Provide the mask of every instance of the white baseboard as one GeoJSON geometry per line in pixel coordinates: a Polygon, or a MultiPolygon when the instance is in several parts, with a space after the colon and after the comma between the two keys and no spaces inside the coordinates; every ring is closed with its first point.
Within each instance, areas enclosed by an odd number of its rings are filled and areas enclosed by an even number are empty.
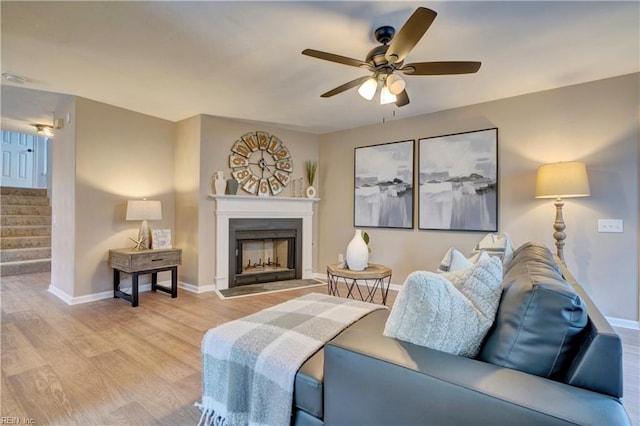
{"type": "Polygon", "coordinates": [[[67,304],[70,305],[73,298],[69,295],[58,288],[50,284],[48,288],[48,291],[60,299],[67,304]]]}
{"type": "MultiPolygon", "coordinates": [[[[73,297],[62,291],[56,287],[50,285],[47,290],[53,294],[64,302],[69,305],[75,305],[113,298],[114,294],[113,290],[106,291],[98,293],[94,293],[83,296],[73,297]]],[[[139,293],[149,291],[151,290],[151,284],[143,284],[139,286],[139,293]]],[[[171,287],[171,282],[169,281],[158,282],[158,284],[167,287],[171,287]]]]}
{"type": "Polygon", "coordinates": [[[606,318],[611,325],[615,327],[625,328],[630,329],[636,330],[640,330],[640,322],[631,320],[623,319],[612,317],[606,317],[606,318]]]}
{"type": "Polygon", "coordinates": [[[203,286],[194,286],[196,285],[180,282],[179,283],[179,288],[181,288],[187,291],[199,294],[209,292],[216,291],[216,285],[214,284],[203,286]]]}

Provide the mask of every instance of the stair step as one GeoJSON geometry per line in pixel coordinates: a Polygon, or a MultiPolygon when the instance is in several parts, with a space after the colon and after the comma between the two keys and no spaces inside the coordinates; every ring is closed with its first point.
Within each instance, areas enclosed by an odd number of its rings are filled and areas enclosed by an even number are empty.
{"type": "Polygon", "coordinates": [[[38,205],[49,206],[49,200],[46,196],[44,197],[35,196],[15,195],[0,195],[0,203],[3,205],[38,205]]]}
{"type": "Polygon", "coordinates": [[[13,195],[24,196],[43,197],[47,197],[47,189],[31,188],[24,188],[8,187],[4,186],[0,188],[0,195],[13,195]]]}
{"type": "Polygon", "coordinates": [[[33,260],[47,260],[51,258],[51,247],[37,247],[35,248],[7,249],[3,249],[0,253],[0,262],[11,262],[33,260]]]}
{"type": "Polygon", "coordinates": [[[3,226],[0,230],[0,237],[21,237],[44,236],[51,236],[51,226],[3,226]]]}
{"type": "Polygon", "coordinates": [[[0,238],[0,248],[3,250],[7,249],[22,248],[45,247],[51,247],[51,236],[37,236],[35,237],[4,237],[0,238]]]}
{"type": "Polygon", "coordinates": [[[42,272],[49,272],[51,269],[51,263],[50,259],[42,259],[38,260],[22,261],[0,263],[0,276],[6,276],[42,272]]]}
{"type": "Polygon", "coordinates": [[[18,215],[4,215],[0,217],[0,225],[4,227],[5,226],[51,226],[51,216],[40,216],[18,215]]]}
{"type": "Polygon", "coordinates": [[[20,205],[5,205],[3,204],[0,208],[0,214],[5,215],[34,215],[51,216],[51,206],[42,206],[20,205]]]}

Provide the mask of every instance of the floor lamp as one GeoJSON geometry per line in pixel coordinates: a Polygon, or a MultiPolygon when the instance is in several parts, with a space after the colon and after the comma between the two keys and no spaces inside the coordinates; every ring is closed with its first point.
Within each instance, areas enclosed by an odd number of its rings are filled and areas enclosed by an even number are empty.
{"type": "Polygon", "coordinates": [[[553,226],[555,231],[553,235],[556,241],[557,255],[563,263],[565,263],[563,251],[564,243],[566,236],[564,232],[566,226],[563,219],[562,209],[564,204],[561,198],[580,197],[589,196],[590,192],[588,179],[585,164],[581,162],[559,162],[540,166],[537,171],[536,190],[536,198],[556,198],[556,218],[553,226]]]}
{"type": "Polygon", "coordinates": [[[137,240],[133,240],[136,244],[133,250],[144,250],[149,249],[152,247],[150,226],[148,224],[148,220],[162,220],[161,201],[143,200],[131,200],[127,201],[126,220],[142,220],[137,240]]]}

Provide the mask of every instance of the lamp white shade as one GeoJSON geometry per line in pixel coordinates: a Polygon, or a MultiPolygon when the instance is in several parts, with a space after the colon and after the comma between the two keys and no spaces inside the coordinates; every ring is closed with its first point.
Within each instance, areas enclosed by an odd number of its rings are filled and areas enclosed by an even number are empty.
{"type": "Polygon", "coordinates": [[[375,95],[377,89],[378,81],[372,77],[368,79],[359,87],[358,92],[364,99],[369,100],[373,99],[375,95]]]}
{"type": "Polygon", "coordinates": [[[126,220],[162,220],[161,201],[145,200],[129,200],[127,203],[126,220]]]}
{"type": "Polygon", "coordinates": [[[406,83],[400,76],[394,74],[390,74],[386,79],[386,86],[393,95],[397,95],[401,93],[405,89],[406,83]]]}
{"type": "Polygon", "coordinates": [[[540,166],[537,171],[536,190],[535,194],[536,198],[560,198],[579,197],[590,196],[590,191],[586,167],[583,162],[571,161],[573,162],[562,162],[547,164],[540,166]]]}
{"type": "Polygon", "coordinates": [[[385,105],[383,104],[388,104],[393,103],[397,101],[396,95],[392,94],[387,86],[383,86],[381,91],[380,98],[380,104],[385,105]]]}

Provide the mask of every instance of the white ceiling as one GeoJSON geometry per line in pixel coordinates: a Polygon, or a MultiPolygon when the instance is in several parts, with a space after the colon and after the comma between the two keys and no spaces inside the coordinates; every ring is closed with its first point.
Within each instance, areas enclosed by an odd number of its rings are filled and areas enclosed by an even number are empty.
{"type": "Polygon", "coordinates": [[[29,132],[34,121],[51,123],[60,94],[76,95],[173,121],[201,114],[238,118],[318,134],[390,120],[640,71],[640,4],[636,2],[553,1],[335,2],[281,1],[277,2],[212,1],[62,2],[1,1],[2,71],[22,75],[29,80],[24,86],[2,81],[2,128],[29,132]],[[417,6],[426,6],[439,13],[434,23],[407,58],[407,62],[451,60],[480,60],[483,66],[477,74],[453,76],[406,76],[410,105],[400,108],[362,99],[354,89],[324,100],[320,94],[355,78],[366,75],[366,71],[301,55],[303,49],[312,48],[362,60],[376,44],[372,32],[382,24],[400,28],[417,6]]]}

